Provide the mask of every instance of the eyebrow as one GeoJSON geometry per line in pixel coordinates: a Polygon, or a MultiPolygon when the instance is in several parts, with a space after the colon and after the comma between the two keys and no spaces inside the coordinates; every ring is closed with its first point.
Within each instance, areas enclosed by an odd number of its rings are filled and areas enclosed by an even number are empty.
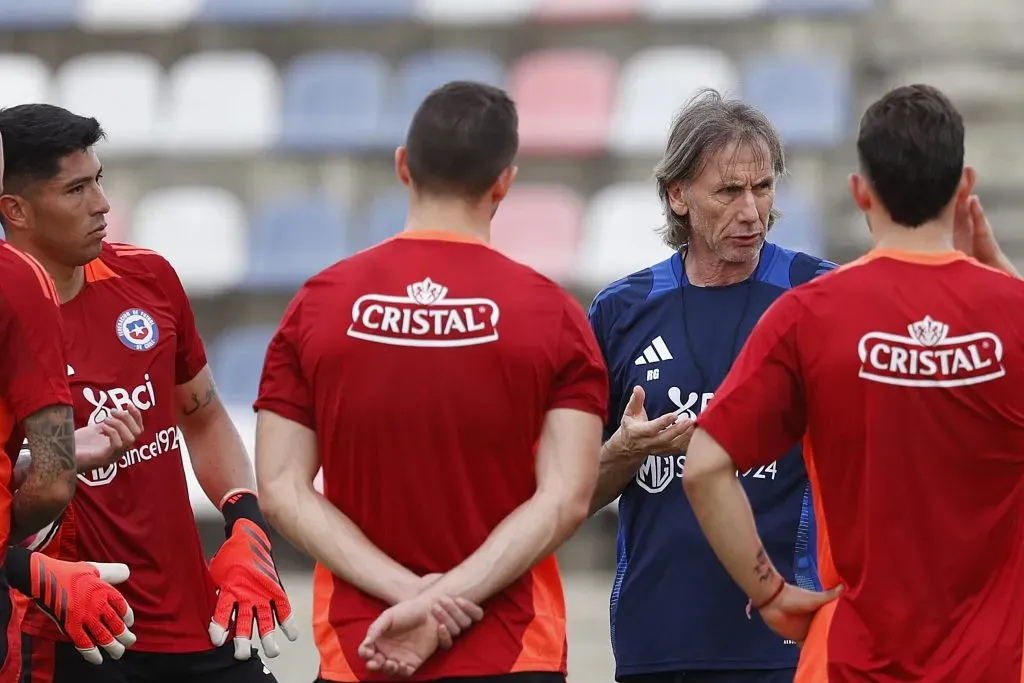
{"type": "Polygon", "coordinates": [[[103,172],[103,167],[101,166],[96,174],[92,175],[76,177],[63,184],[62,189],[69,190],[83,183],[93,180],[103,172]]]}
{"type": "MultiPolygon", "coordinates": [[[[727,189],[742,188],[746,186],[746,183],[739,181],[728,181],[721,184],[722,189],[727,189]]],[[[754,187],[759,186],[774,182],[774,177],[770,175],[763,177],[752,184],[754,187]]]]}

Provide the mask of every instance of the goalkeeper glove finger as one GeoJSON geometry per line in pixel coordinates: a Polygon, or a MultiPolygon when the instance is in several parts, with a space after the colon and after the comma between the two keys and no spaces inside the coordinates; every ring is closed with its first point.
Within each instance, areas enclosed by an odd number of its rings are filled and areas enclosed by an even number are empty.
{"type": "Polygon", "coordinates": [[[209,628],[211,642],[218,647],[225,643],[234,618],[234,637],[235,659],[246,660],[251,656],[253,625],[255,619],[265,654],[271,658],[281,653],[275,635],[275,623],[279,624],[286,637],[294,642],[298,635],[289,601],[282,585],[272,557],[270,542],[265,532],[255,522],[243,518],[234,522],[231,534],[211,561],[210,572],[218,591],[217,605],[209,628]]]}
{"type": "Polygon", "coordinates": [[[86,661],[98,665],[102,663],[101,647],[112,659],[120,659],[126,649],[136,643],[136,636],[129,630],[134,622],[133,612],[124,597],[112,586],[128,580],[130,573],[126,564],[113,563],[68,562],[48,557],[40,553],[32,553],[30,558],[31,588],[30,597],[61,629],[86,661]]]}

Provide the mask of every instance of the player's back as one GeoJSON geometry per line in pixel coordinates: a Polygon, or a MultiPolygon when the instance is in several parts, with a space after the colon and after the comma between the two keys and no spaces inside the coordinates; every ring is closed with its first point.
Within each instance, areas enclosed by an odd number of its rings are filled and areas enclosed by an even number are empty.
{"type": "Polygon", "coordinates": [[[834,566],[848,590],[836,606],[827,641],[829,682],[866,681],[1015,681],[1020,678],[1024,591],[1019,580],[1024,562],[1024,418],[1024,283],[956,254],[916,256],[877,252],[795,292],[799,310],[795,333],[807,404],[809,470],[817,493],[834,566]]]}
{"type": "MultiPolygon", "coordinates": [[[[400,237],[343,261],[310,280],[292,303],[268,355],[260,397],[275,380],[274,364],[285,336],[296,349],[302,377],[309,378],[312,413],[304,419],[317,431],[325,496],[391,558],[420,576],[452,569],[473,553],[504,518],[535,493],[534,453],[547,410],[560,407],[605,410],[607,376],[581,306],[555,284],[485,245],[441,233],[405,233],[400,237]]],[[[417,675],[424,678],[500,674],[512,670],[558,671],[564,664],[564,604],[556,565],[551,557],[487,604],[485,619],[465,637],[466,645],[432,659],[417,675]],[[537,636],[531,639],[523,635],[539,619],[537,636]]],[[[351,680],[344,666],[363,666],[354,650],[383,605],[320,570],[318,590],[331,581],[329,618],[348,664],[323,663],[331,680],[351,680]]],[[[282,410],[261,401],[256,406],[282,410]]]]}

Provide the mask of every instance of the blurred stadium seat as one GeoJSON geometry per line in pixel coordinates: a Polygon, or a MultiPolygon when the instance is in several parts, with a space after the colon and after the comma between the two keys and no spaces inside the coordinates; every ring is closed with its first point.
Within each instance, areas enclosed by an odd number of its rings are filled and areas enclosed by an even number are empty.
{"type": "Polygon", "coordinates": [[[617,83],[617,62],[603,52],[576,50],[547,50],[527,54],[513,68],[510,75],[510,91],[518,106],[519,113],[520,151],[526,154],[536,153],[573,156],[600,153],[605,150],[617,83]]]}
{"type": "Polygon", "coordinates": [[[263,205],[254,214],[250,228],[249,270],[244,285],[253,290],[282,290],[295,289],[310,277],[348,255],[345,211],[320,196],[297,196],[263,205]]]}
{"type": "Polygon", "coordinates": [[[620,78],[616,109],[613,117],[609,141],[611,149],[622,154],[654,154],[663,152],[673,118],[689,98],[702,88],[710,87],[735,96],[739,78],[734,66],[726,54],[716,50],[692,48],[653,48],[638,53],[623,66],[620,78]]]}
{"type": "Polygon", "coordinates": [[[56,28],[74,25],[77,13],[77,0],[0,0],[0,27],[11,27],[28,29],[37,28],[56,28]]]}
{"type": "Polygon", "coordinates": [[[595,290],[599,289],[614,281],[669,257],[672,252],[662,241],[656,231],[666,224],[657,196],[652,185],[645,183],[625,183],[603,188],[591,200],[585,218],[584,240],[578,255],[577,264],[578,281],[595,290]]]}
{"type": "Polygon", "coordinates": [[[768,239],[772,242],[784,247],[822,257],[825,252],[825,239],[819,208],[808,196],[790,183],[786,183],[778,188],[774,204],[782,213],[782,217],[773,227],[768,239]]]}
{"type": "Polygon", "coordinates": [[[840,14],[864,12],[870,10],[875,0],[768,0],[768,9],[774,14],[806,14],[811,13],[840,14]]]}
{"type": "Polygon", "coordinates": [[[194,153],[258,151],[267,147],[277,136],[280,123],[280,79],[272,62],[265,56],[256,52],[211,51],[187,55],[172,66],[169,77],[169,118],[167,125],[169,152],[194,153]]]}
{"type": "Polygon", "coordinates": [[[385,60],[379,54],[364,52],[329,51],[301,55],[290,64],[285,73],[283,87],[283,124],[281,147],[293,150],[316,151],[368,149],[375,146],[390,70],[385,60]]]}
{"type": "Polygon", "coordinates": [[[852,103],[850,76],[848,64],[836,57],[826,54],[798,56],[781,54],[775,55],[766,54],[748,59],[743,71],[744,99],[762,110],[775,125],[787,146],[828,146],[840,144],[849,136],[849,113],[852,103]]]}
{"type": "Polygon", "coordinates": [[[714,18],[718,19],[737,18],[754,15],[763,9],[769,0],[644,0],[644,8],[647,13],[655,18],[666,19],[714,18]]]}
{"type": "Polygon", "coordinates": [[[155,1],[125,0],[79,0],[79,23],[85,27],[106,30],[170,30],[192,19],[199,11],[201,0],[163,0],[155,1]]]}
{"type": "Polygon", "coordinates": [[[406,58],[398,67],[386,112],[382,143],[385,148],[392,148],[404,140],[413,115],[426,96],[433,90],[449,81],[460,80],[477,81],[504,87],[505,83],[504,67],[493,53],[480,50],[462,50],[454,49],[426,51],[415,53],[406,58]]]}
{"type": "Polygon", "coordinates": [[[257,396],[260,376],[268,345],[276,330],[275,326],[254,325],[231,328],[216,338],[210,350],[210,367],[217,380],[218,390],[223,400],[229,404],[240,405],[251,405],[257,396]]]}
{"type": "Polygon", "coordinates": [[[245,24],[277,23],[299,19],[302,15],[301,10],[305,4],[305,0],[235,0],[205,0],[198,17],[202,21],[212,23],[245,24]]]}
{"type": "Polygon", "coordinates": [[[635,15],[639,9],[640,0],[537,0],[537,5],[534,11],[534,18],[546,22],[613,22],[626,21],[635,15]]]}
{"type": "Polygon", "coordinates": [[[404,187],[385,191],[381,193],[375,198],[370,206],[366,222],[368,228],[360,244],[360,248],[366,248],[394,236],[403,230],[405,223],[408,204],[408,192],[404,187]]]}
{"type": "Polygon", "coordinates": [[[499,2],[482,2],[478,0],[419,0],[416,9],[417,16],[427,20],[442,23],[467,24],[518,21],[524,19],[537,4],[539,0],[503,0],[499,2]]]}
{"type": "Polygon", "coordinates": [[[576,255],[579,245],[583,212],[583,203],[580,197],[569,188],[560,186],[523,186],[513,188],[501,205],[494,218],[491,236],[493,246],[509,257],[527,265],[558,282],[569,284],[576,266],[576,255]]]}
{"type": "Polygon", "coordinates": [[[61,106],[79,114],[98,118],[107,134],[106,154],[122,152],[135,152],[149,149],[159,137],[156,122],[161,102],[162,69],[156,60],[148,55],[128,53],[92,53],[78,56],[66,61],[56,73],[54,99],[61,106]]]}
{"type": "Polygon", "coordinates": [[[305,0],[308,4],[308,13],[312,18],[319,19],[326,18],[340,20],[371,20],[394,19],[407,17],[413,13],[414,0],[305,0]]]}
{"type": "Polygon", "coordinates": [[[50,71],[42,60],[32,55],[7,53],[0,55],[0,71],[3,81],[0,91],[0,108],[13,106],[26,103],[50,101],[50,71]]]}
{"type": "Polygon", "coordinates": [[[152,192],[141,199],[134,211],[131,232],[133,244],[160,252],[175,267],[187,292],[191,295],[206,296],[218,294],[236,287],[242,280],[245,270],[247,250],[245,209],[240,199],[224,189],[213,187],[175,187],[152,192]]]}

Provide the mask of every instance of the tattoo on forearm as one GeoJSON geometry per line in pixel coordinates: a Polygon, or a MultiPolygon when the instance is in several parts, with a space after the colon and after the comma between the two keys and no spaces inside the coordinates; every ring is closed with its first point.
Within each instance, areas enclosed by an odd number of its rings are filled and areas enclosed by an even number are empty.
{"type": "Polygon", "coordinates": [[[758,578],[759,582],[766,583],[771,580],[775,573],[774,568],[763,547],[757,553],[754,571],[758,578]]]}
{"type": "Polygon", "coordinates": [[[32,533],[51,521],[61,513],[73,494],[76,477],[73,410],[70,406],[56,405],[42,409],[25,420],[24,427],[31,456],[28,462],[24,481],[14,494],[12,514],[15,533],[32,533]]]}
{"type": "Polygon", "coordinates": [[[190,399],[190,405],[183,406],[183,415],[189,416],[208,406],[213,402],[217,395],[215,386],[211,383],[202,399],[198,392],[192,392],[190,399]]]}

